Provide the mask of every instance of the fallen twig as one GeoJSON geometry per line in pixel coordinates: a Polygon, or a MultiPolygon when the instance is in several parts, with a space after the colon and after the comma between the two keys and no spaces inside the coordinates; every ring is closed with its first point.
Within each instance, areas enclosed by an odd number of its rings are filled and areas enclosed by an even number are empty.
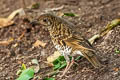
{"type": "Polygon", "coordinates": [[[25,30],[18,38],[17,40],[21,40],[21,39],[25,34],[25,30]]]}
{"type": "Polygon", "coordinates": [[[53,11],[57,11],[63,9],[64,7],[65,6],[60,6],[60,7],[47,9],[46,8],[45,12],[53,11]]]}
{"type": "Polygon", "coordinates": [[[95,35],[88,40],[92,45],[95,41],[97,39],[104,36],[111,30],[115,27],[120,24],[120,19],[116,19],[107,24],[107,26],[101,31],[100,32],[100,33],[95,35]]]}
{"type": "Polygon", "coordinates": [[[4,41],[0,41],[0,45],[9,45],[14,39],[12,37],[11,39],[4,41]]]}

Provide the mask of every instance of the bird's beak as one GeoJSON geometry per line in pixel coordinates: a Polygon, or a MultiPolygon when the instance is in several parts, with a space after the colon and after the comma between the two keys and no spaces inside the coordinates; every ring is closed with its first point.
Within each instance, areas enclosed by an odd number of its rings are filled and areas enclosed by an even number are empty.
{"type": "Polygon", "coordinates": [[[38,20],[33,20],[29,23],[32,25],[38,25],[38,23],[39,25],[38,20]]]}

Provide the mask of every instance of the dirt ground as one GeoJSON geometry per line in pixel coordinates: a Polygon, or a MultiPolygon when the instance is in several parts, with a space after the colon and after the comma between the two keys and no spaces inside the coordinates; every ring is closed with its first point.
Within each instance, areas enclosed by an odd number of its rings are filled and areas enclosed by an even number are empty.
{"type": "MultiPolygon", "coordinates": [[[[0,45],[0,80],[14,80],[18,77],[16,73],[20,68],[22,63],[26,64],[27,67],[31,66],[31,60],[36,58],[39,62],[41,68],[47,65],[44,62],[48,56],[52,54],[55,50],[55,49],[50,39],[49,33],[40,26],[33,26],[27,23],[26,23],[21,19],[17,17],[16,19],[15,17],[15,25],[0,29],[0,41],[6,40],[12,38],[16,39],[10,45],[6,46],[0,45]],[[40,47],[32,50],[29,49],[33,46],[31,45],[37,40],[39,40],[47,43],[47,46],[44,48],[40,47]],[[24,32],[25,32],[25,34],[22,38],[21,40],[17,40],[17,38],[24,32]],[[14,43],[18,43],[18,46],[15,48],[13,48],[14,43]]],[[[64,8],[59,11],[61,12],[70,12],[74,13],[78,15],[77,17],[65,17],[67,18],[76,25],[75,29],[79,31],[87,38],[89,38],[104,28],[107,23],[114,19],[120,18],[120,0],[25,0],[26,4],[26,6],[30,5],[35,2],[41,3],[40,4],[39,12],[41,13],[44,10],[48,8],[54,8],[59,7],[64,5],[64,8]]],[[[85,59],[82,59],[78,61],[79,65],[76,67],[72,67],[68,73],[67,71],[67,73],[63,79],[58,79],[58,77],[61,73],[55,76],[56,80],[120,80],[120,54],[115,54],[115,49],[119,49],[120,51],[120,26],[118,26],[112,30],[109,34],[97,40],[93,45],[99,53],[96,55],[100,55],[101,60],[106,67],[98,70],[94,69],[92,65],[85,59]]],[[[0,17],[6,17],[13,11],[22,7],[21,2],[21,0],[0,0],[0,17]]],[[[34,76],[40,76],[42,71],[39,72],[39,73],[34,76]]],[[[36,78],[32,80],[40,80],[36,78]]]]}

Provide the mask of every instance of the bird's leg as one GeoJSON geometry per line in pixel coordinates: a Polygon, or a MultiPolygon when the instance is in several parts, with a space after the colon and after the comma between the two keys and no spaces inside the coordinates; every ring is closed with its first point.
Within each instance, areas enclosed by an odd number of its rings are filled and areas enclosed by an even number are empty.
{"type": "Polygon", "coordinates": [[[70,69],[74,62],[75,62],[73,56],[71,62],[72,63],[70,63],[68,68],[67,71],[70,69]]]}
{"type": "Polygon", "coordinates": [[[69,69],[70,69],[74,62],[74,58],[72,56],[72,61],[68,60],[68,62],[66,58],[65,58],[67,62],[67,65],[61,77],[63,77],[69,69]]]}
{"type": "Polygon", "coordinates": [[[64,71],[63,72],[63,73],[60,77],[62,78],[66,73],[68,70],[70,63],[71,62],[67,62],[67,65],[64,71]]]}
{"type": "Polygon", "coordinates": [[[67,65],[64,71],[63,72],[63,73],[60,77],[62,78],[68,70],[68,68],[70,64],[70,59],[68,55],[64,55],[64,57],[67,63],[67,65]]]}

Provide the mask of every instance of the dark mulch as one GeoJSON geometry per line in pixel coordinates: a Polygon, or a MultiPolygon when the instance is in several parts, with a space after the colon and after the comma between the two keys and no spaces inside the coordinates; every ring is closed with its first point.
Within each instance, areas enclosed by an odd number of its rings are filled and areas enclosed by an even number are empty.
{"type": "MultiPolygon", "coordinates": [[[[19,69],[20,68],[22,63],[26,63],[27,67],[31,66],[31,61],[32,59],[36,59],[39,61],[40,67],[48,66],[42,61],[46,61],[46,58],[50,55],[55,51],[54,47],[50,39],[49,33],[40,26],[33,26],[23,20],[23,19],[16,17],[15,20],[15,25],[0,29],[0,40],[6,40],[10,38],[14,38],[15,40],[14,42],[7,46],[1,46],[0,44],[0,80],[14,80],[18,77],[16,73],[19,69]],[[31,49],[33,43],[38,39],[42,41],[47,43],[47,46],[44,48],[41,47],[30,50],[30,47],[31,49]],[[25,32],[25,34],[22,38],[21,40],[17,40],[17,38],[24,32],[25,32]],[[14,43],[18,43],[18,46],[15,48],[13,48],[14,43]]],[[[33,3],[34,2],[39,2],[40,6],[39,11],[40,13],[47,8],[50,8],[59,7],[63,5],[66,7],[59,11],[62,12],[71,12],[79,15],[77,17],[69,18],[68,19],[76,25],[75,29],[79,31],[87,38],[89,38],[103,29],[108,22],[114,19],[119,18],[120,14],[120,1],[118,0],[54,0],[56,1],[50,0],[25,0],[27,5],[27,6],[33,3]]],[[[91,65],[86,59],[82,59],[78,61],[79,65],[77,67],[75,66],[74,65],[66,75],[63,80],[120,80],[120,55],[115,53],[115,49],[120,49],[120,26],[115,27],[110,33],[102,38],[98,39],[93,45],[99,52],[98,54],[106,67],[99,69],[94,69],[91,65]],[[118,67],[118,71],[114,70],[118,67]]],[[[0,8],[0,17],[6,17],[13,11],[21,7],[21,0],[1,0],[0,3],[1,7],[0,8]]],[[[60,74],[59,73],[56,77],[57,79],[60,74]]],[[[40,76],[39,72],[37,75],[40,76]]]]}

